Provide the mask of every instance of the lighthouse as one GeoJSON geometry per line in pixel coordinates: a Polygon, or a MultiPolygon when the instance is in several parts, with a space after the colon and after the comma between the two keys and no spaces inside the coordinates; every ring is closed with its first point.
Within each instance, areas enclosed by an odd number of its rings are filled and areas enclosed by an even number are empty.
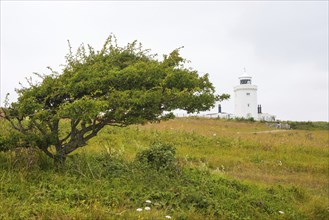
{"type": "Polygon", "coordinates": [[[260,110],[258,105],[257,104],[257,86],[252,84],[252,77],[250,76],[244,71],[244,74],[239,77],[239,85],[238,85],[234,87],[235,99],[235,117],[244,118],[248,119],[249,118],[253,118],[258,121],[258,114],[260,110]]]}
{"type": "Polygon", "coordinates": [[[205,117],[216,118],[223,118],[228,119],[237,118],[252,119],[259,121],[275,121],[277,116],[267,113],[263,113],[261,104],[258,104],[257,97],[257,86],[252,84],[252,77],[246,73],[246,71],[244,68],[244,73],[239,78],[239,85],[234,87],[235,103],[235,110],[234,114],[228,113],[223,111],[223,108],[220,102],[218,105],[218,109],[217,113],[209,113],[205,115],[205,117]]]}

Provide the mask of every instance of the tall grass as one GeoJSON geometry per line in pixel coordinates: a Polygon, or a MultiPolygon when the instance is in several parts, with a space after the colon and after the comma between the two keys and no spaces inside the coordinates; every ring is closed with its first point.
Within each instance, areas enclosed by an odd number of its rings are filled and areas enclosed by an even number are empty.
{"type": "Polygon", "coordinates": [[[240,122],[211,119],[186,118],[142,126],[133,126],[125,128],[106,128],[84,148],[80,149],[68,158],[65,171],[61,173],[54,172],[52,161],[35,149],[21,149],[0,153],[0,219],[149,219],[165,219],[166,214],[176,219],[325,219],[329,218],[328,183],[328,140],[328,131],[306,131],[294,130],[274,132],[263,123],[240,122]],[[177,169],[167,171],[154,169],[136,162],[136,154],[147,149],[154,142],[176,146],[177,169]],[[150,211],[137,212],[136,209],[145,207],[148,199],[152,201],[150,211]]]}

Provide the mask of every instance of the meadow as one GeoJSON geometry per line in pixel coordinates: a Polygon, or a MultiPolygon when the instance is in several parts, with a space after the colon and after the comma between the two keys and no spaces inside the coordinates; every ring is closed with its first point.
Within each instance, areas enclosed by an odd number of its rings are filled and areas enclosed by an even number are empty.
{"type": "MultiPolygon", "coordinates": [[[[329,133],[328,129],[292,130],[278,130],[268,127],[265,123],[201,118],[176,118],[176,119],[153,124],[129,126],[125,128],[107,127],[85,147],[72,154],[67,160],[65,170],[60,172],[55,171],[51,160],[36,149],[17,149],[0,153],[0,219],[170,219],[235,219],[329,219],[329,133]],[[152,149],[153,164],[143,162],[152,149]]],[[[2,122],[0,132],[5,133],[6,125],[2,122]]]]}

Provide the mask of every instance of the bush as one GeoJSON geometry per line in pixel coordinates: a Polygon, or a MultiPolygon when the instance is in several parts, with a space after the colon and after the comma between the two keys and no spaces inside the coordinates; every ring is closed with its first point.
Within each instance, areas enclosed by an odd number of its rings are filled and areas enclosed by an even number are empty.
{"type": "Polygon", "coordinates": [[[291,129],[298,130],[329,130],[329,123],[327,122],[310,122],[312,121],[304,122],[293,122],[288,121],[289,126],[290,124],[291,129]]]}
{"type": "Polygon", "coordinates": [[[22,135],[21,135],[15,131],[9,130],[8,132],[8,130],[5,132],[1,132],[0,135],[0,151],[4,151],[13,150],[19,147],[23,147],[21,148],[27,147],[27,146],[22,138],[22,135]]]}
{"type": "Polygon", "coordinates": [[[168,144],[159,143],[155,143],[150,146],[150,148],[140,152],[136,155],[136,160],[141,163],[146,165],[157,170],[171,170],[175,168],[176,168],[176,157],[175,159],[176,150],[172,145],[168,144]]]}
{"type": "Polygon", "coordinates": [[[0,151],[4,151],[8,150],[7,147],[7,139],[6,141],[5,137],[3,137],[0,133],[0,151]]]}
{"type": "Polygon", "coordinates": [[[240,122],[255,122],[255,119],[253,117],[247,118],[241,117],[237,117],[232,120],[234,120],[240,122]]]}

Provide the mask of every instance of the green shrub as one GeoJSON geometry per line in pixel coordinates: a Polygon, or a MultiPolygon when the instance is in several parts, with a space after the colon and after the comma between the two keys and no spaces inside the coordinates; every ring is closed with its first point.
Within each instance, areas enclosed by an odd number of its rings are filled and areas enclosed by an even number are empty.
{"type": "Polygon", "coordinates": [[[171,170],[175,168],[177,163],[176,162],[175,153],[176,155],[176,150],[172,145],[168,144],[159,143],[155,143],[150,146],[150,148],[143,151],[139,152],[136,156],[137,161],[141,163],[157,170],[171,170]]]}
{"type": "Polygon", "coordinates": [[[5,131],[1,131],[0,136],[0,151],[4,151],[13,150],[18,147],[23,148],[29,147],[30,146],[26,145],[26,140],[22,137],[24,136],[15,131],[9,129],[5,131]]]}
{"type": "Polygon", "coordinates": [[[3,137],[0,133],[0,151],[6,151],[7,149],[6,142],[7,142],[5,138],[6,137],[3,137]]]}
{"type": "Polygon", "coordinates": [[[234,120],[240,122],[255,122],[255,119],[253,117],[247,118],[241,117],[237,117],[232,120],[234,120]]]}
{"type": "Polygon", "coordinates": [[[329,130],[329,123],[327,122],[313,122],[309,121],[305,122],[288,121],[289,126],[290,124],[291,129],[298,130],[329,130]]]}
{"type": "Polygon", "coordinates": [[[10,134],[0,134],[0,151],[7,151],[14,148],[15,147],[14,144],[18,139],[18,136],[13,133],[8,133],[10,134]]]}

